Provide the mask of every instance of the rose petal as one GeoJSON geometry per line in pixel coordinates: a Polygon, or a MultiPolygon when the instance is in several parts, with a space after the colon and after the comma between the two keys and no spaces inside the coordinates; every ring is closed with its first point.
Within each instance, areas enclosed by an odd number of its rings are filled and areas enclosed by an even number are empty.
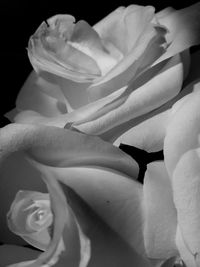
{"type": "Polygon", "coordinates": [[[35,33],[30,39],[29,42],[28,53],[30,60],[33,65],[34,69],[38,71],[43,70],[48,70],[54,74],[60,74],[59,76],[69,77],[77,79],[84,77],[87,79],[93,78],[100,75],[100,71],[96,63],[92,58],[69,44],[67,41],[70,41],[71,36],[73,32],[75,18],[69,15],[57,15],[48,19],[48,25],[44,22],[41,24],[35,33]]]}
{"type": "Polygon", "coordinates": [[[31,261],[13,264],[12,266],[41,266],[47,266],[67,264],[69,266],[81,266],[86,267],[90,256],[90,246],[87,239],[78,225],[73,214],[71,210],[68,206],[64,195],[57,181],[51,177],[49,177],[44,179],[47,184],[51,199],[51,206],[53,211],[54,217],[54,223],[53,236],[50,244],[47,250],[38,257],[35,261],[31,261]]]}
{"type": "Polygon", "coordinates": [[[144,191],[144,209],[145,213],[144,228],[144,234],[145,246],[148,257],[153,258],[167,258],[175,256],[178,254],[174,238],[176,231],[177,224],[176,211],[173,201],[172,190],[169,178],[165,167],[164,162],[155,162],[147,165],[147,171],[145,175],[143,193],[144,191]]]}
{"type": "Polygon", "coordinates": [[[97,137],[87,135],[77,132],[53,127],[19,124],[11,124],[1,129],[0,135],[2,156],[6,156],[7,154],[17,150],[18,148],[29,151],[29,152],[33,158],[37,158],[37,161],[47,165],[60,167],[93,165],[105,168],[109,168],[124,173],[133,177],[136,177],[138,172],[138,167],[136,162],[129,156],[119,149],[97,137]]]}
{"type": "Polygon", "coordinates": [[[188,249],[183,237],[179,226],[177,228],[176,239],[176,243],[177,247],[179,250],[180,256],[186,266],[196,267],[199,265],[197,265],[193,256],[188,250],[188,249]]]}
{"type": "Polygon", "coordinates": [[[120,237],[117,232],[114,231],[104,223],[96,213],[83,200],[77,193],[67,186],[63,184],[63,189],[67,196],[70,204],[84,232],[89,238],[91,241],[92,252],[90,261],[89,266],[93,267],[106,266],[104,267],[117,266],[126,266],[128,267],[133,265],[138,267],[143,266],[150,266],[148,259],[143,257],[134,250],[122,239],[120,237]]]}
{"type": "Polygon", "coordinates": [[[6,215],[15,197],[16,193],[20,190],[31,190],[43,192],[47,191],[45,186],[41,179],[40,174],[26,159],[24,153],[20,152],[15,152],[15,153],[6,158],[1,164],[0,171],[0,202],[3,203],[0,207],[0,230],[1,242],[6,243],[10,243],[18,245],[23,245],[27,243],[21,239],[21,238],[13,234],[8,228],[6,219],[6,215]]]}
{"type": "Polygon", "coordinates": [[[98,79],[95,80],[94,84],[89,87],[88,91],[90,95],[90,99],[93,101],[106,96],[109,94],[126,85],[134,78],[140,73],[146,69],[159,57],[163,54],[165,50],[163,46],[165,43],[164,35],[166,30],[158,28],[154,28],[153,24],[151,24],[152,16],[152,8],[148,7],[144,16],[144,21],[145,27],[143,24],[143,32],[138,39],[136,44],[128,54],[106,75],[98,81],[98,79]]]}
{"type": "Polygon", "coordinates": [[[187,96],[180,102],[174,105],[173,110],[174,108],[174,114],[167,128],[166,137],[164,143],[164,151],[166,166],[168,171],[171,176],[175,168],[177,163],[182,155],[189,150],[197,147],[199,143],[198,138],[198,134],[200,130],[199,122],[200,118],[199,105],[200,107],[200,92],[199,88],[200,84],[198,83],[196,86],[196,90],[192,93],[187,96]]]}
{"type": "MultiPolygon", "coordinates": [[[[149,112],[159,107],[171,99],[180,91],[182,83],[183,71],[182,65],[179,60],[179,57],[176,57],[157,75],[149,81],[143,85],[134,90],[134,83],[128,87],[125,91],[120,97],[120,105],[115,108],[106,114],[96,119],[89,122],[79,124],[74,122],[74,126],[83,132],[94,134],[101,134],[118,125],[149,112]]],[[[118,99],[115,101],[119,101],[118,99]]],[[[115,103],[111,103],[112,105],[115,103]]]]}
{"type": "Polygon", "coordinates": [[[199,191],[200,183],[200,149],[190,150],[182,156],[177,164],[173,174],[172,180],[174,201],[177,210],[177,214],[178,222],[183,239],[183,240],[188,251],[195,259],[200,257],[200,236],[199,232],[200,222],[200,195],[199,191]]]}
{"type": "Polygon", "coordinates": [[[107,169],[88,167],[64,168],[48,167],[50,166],[39,164],[33,161],[34,166],[47,176],[52,176],[75,190],[86,202],[106,223],[112,229],[136,251],[144,255],[144,248],[142,230],[143,220],[141,203],[142,205],[142,185],[136,181],[130,179],[122,174],[116,173],[115,171],[107,169]]]}
{"type": "Polygon", "coordinates": [[[192,46],[199,44],[200,40],[200,24],[198,19],[200,14],[200,3],[196,3],[196,4],[180,10],[176,11],[172,10],[168,10],[164,16],[158,16],[158,19],[161,24],[162,25],[166,26],[169,31],[166,36],[167,42],[171,44],[168,48],[166,53],[158,59],[159,60],[153,64],[155,64],[180,52],[192,46]]]}
{"type": "Polygon", "coordinates": [[[170,111],[168,110],[165,111],[154,116],[149,119],[148,119],[136,126],[132,128],[117,139],[114,143],[116,145],[121,143],[131,145],[146,151],[149,152],[155,152],[163,149],[163,145],[165,134],[165,129],[169,116],[170,111]]]}
{"type": "MultiPolygon", "coordinates": [[[[47,247],[50,241],[50,235],[48,229],[49,225],[42,225],[36,229],[32,228],[28,221],[29,217],[34,213],[34,207],[36,211],[42,204],[44,209],[49,210],[48,204],[50,202],[48,194],[32,191],[19,191],[16,196],[13,202],[7,215],[7,219],[9,228],[12,232],[20,236],[27,242],[33,246],[41,250],[46,250],[47,247]],[[45,199],[46,203],[42,203],[45,199]],[[32,206],[32,210],[31,207],[29,207],[32,206]]],[[[49,216],[49,224],[52,219],[52,213],[50,218],[49,216]]]]}
{"type": "Polygon", "coordinates": [[[113,12],[105,19],[95,25],[94,24],[94,29],[98,32],[102,39],[110,42],[114,44],[123,54],[127,54],[131,50],[135,44],[137,40],[142,33],[146,25],[146,21],[149,15],[152,18],[154,11],[153,7],[147,7],[136,5],[131,5],[126,8],[118,8],[113,12]]]}

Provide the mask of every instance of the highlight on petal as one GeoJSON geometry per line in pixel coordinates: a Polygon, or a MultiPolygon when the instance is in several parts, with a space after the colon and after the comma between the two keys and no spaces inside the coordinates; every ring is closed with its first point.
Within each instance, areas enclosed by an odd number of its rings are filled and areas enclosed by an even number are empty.
{"type": "MultiPolygon", "coordinates": [[[[200,186],[200,155],[199,144],[197,149],[189,150],[182,156],[177,164],[175,169],[173,173],[172,181],[174,202],[177,210],[177,215],[179,227],[179,230],[186,248],[196,264],[198,265],[193,265],[198,267],[200,255],[200,238],[199,234],[200,220],[200,194],[199,190],[200,186]]],[[[194,266],[190,265],[188,266],[194,266]]]]}
{"type": "Polygon", "coordinates": [[[53,216],[50,208],[50,204],[49,195],[43,193],[28,191],[19,191],[17,194],[15,199],[12,204],[9,212],[7,216],[8,220],[8,225],[11,231],[20,236],[26,241],[35,247],[41,250],[46,250],[51,238],[51,229],[53,221],[53,216]]]}
{"type": "Polygon", "coordinates": [[[198,83],[195,90],[191,94],[187,95],[184,99],[181,100],[181,103],[177,103],[178,107],[172,116],[171,120],[167,128],[166,137],[164,143],[164,153],[166,165],[168,171],[170,176],[171,176],[181,156],[189,150],[194,149],[199,146],[198,136],[200,129],[199,121],[200,119],[200,114],[199,110],[200,102],[200,92],[199,88],[200,84],[198,83]]]}
{"type": "Polygon", "coordinates": [[[85,21],[78,21],[75,25],[75,19],[69,15],[57,15],[47,20],[47,24],[43,22],[35,33],[31,38],[29,42],[29,57],[34,67],[39,70],[45,70],[63,77],[71,79],[77,82],[85,81],[89,81],[99,76],[104,75],[120,61],[122,57],[122,53],[112,44],[108,43],[104,44],[97,32],[85,21]]]}
{"type": "Polygon", "coordinates": [[[125,55],[133,48],[137,40],[141,34],[144,29],[146,20],[148,15],[152,18],[154,14],[154,8],[149,6],[146,7],[137,5],[131,5],[126,8],[122,7],[117,9],[106,17],[106,18],[102,20],[93,27],[98,33],[105,42],[110,42],[116,47],[125,55]]]}
{"type": "Polygon", "coordinates": [[[177,225],[176,209],[173,202],[173,198],[171,185],[166,168],[164,162],[154,162],[147,165],[147,170],[145,175],[143,192],[144,196],[144,236],[145,246],[148,257],[153,259],[158,258],[167,259],[176,256],[178,253],[175,242],[175,237],[177,225]]]}
{"type": "Polygon", "coordinates": [[[69,78],[78,82],[83,81],[83,79],[89,80],[101,74],[99,69],[96,63],[92,58],[81,51],[72,46],[68,41],[70,42],[75,26],[75,20],[73,16],[67,15],[56,15],[48,20],[48,25],[44,22],[42,23],[36,32],[31,38],[29,42],[29,47],[28,51],[30,60],[36,70],[42,70],[51,72],[65,78],[69,78]]]}
{"type": "MultiPolygon", "coordinates": [[[[106,96],[109,94],[126,85],[132,80],[134,79],[145,70],[151,66],[153,62],[165,52],[165,29],[158,25],[155,26],[152,22],[154,11],[153,7],[143,7],[143,10],[141,7],[141,12],[144,13],[141,17],[143,21],[142,20],[141,32],[138,37],[137,41],[130,51],[125,54],[124,58],[106,75],[100,79],[96,79],[93,85],[88,88],[88,91],[90,95],[90,99],[93,101],[106,96]]],[[[132,15],[131,12],[127,11],[127,14],[132,15]]],[[[135,11],[137,14],[137,5],[135,11]]],[[[134,5],[133,8],[134,11],[134,5]]]]}
{"type": "Polygon", "coordinates": [[[102,134],[107,131],[121,124],[129,121],[134,118],[141,116],[159,107],[177,95],[180,90],[182,85],[183,75],[183,66],[181,62],[178,56],[171,61],[168,62],[168,63],[157,75],[145,83],[140,86],[136,88],[134,82],[124,89],[120,97],[109,104],[114,107],[108,113],[104,114],[98,118],[88,122],[75,122],[74,127],[84,132],[92,134],[102,134]],[[113,105],[117,103],[117,106],[113,105]]]}

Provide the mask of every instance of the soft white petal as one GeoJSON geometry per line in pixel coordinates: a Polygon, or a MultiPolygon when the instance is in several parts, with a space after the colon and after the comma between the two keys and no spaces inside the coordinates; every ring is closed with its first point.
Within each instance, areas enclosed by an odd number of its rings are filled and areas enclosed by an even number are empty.
{"type": "Polygon", "coordinates": [[[144,214],[145,218],[144,222],[144,234],[145,246],[148,257],[153,258],[159,258],[166,259],[177,255],[178,253],[175,242],[175,236],[177,224],[176,210],[173,202],[173,198],[171,185],[164,162],[153,162],[147,166],[147,171],[145,175],[143,192],[144,196],[144,214]]]}
{"type": "MultiPolygon", "coordinates": [[[[172,181],[174,201],[177,211],[177,215],[179,227],[184,241],[187,249],[192,254],[194,258],[200,258],[200,231],[199,233],[200,225],[200,149],[192,150],[185,153],[180,159],[173,173],[172,181]]],[[[198,137],[200,137],[200,132],[198,137]]]]}
{"type": "Polygon", "coordinates": [[[176,103],[173,108],[175,113],[172,113],[172,118],[169,124],[168,124],[166,136],[164,143],[164,154],[165,158],[166,166],[170,175],[171,176],[175,168],[177,163],[182,155],[189,150],[198,147],[199,143],[198,134],[200,130],[200,126],[199,122],[200,118],[200,108],[199,110],[200,102],[200,84],[197,84],[194,92],[190,94],[177,103],[178,107],[176,109],[176,103]]]}

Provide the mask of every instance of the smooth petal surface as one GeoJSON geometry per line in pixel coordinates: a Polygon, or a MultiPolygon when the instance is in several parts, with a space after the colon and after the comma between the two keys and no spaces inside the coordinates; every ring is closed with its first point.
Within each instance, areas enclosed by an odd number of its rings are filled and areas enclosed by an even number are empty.
{"type": "Polygon", "coordinates": [[[45,73],[46,77],[39,76],[33,71],[30,75],[25,83],[22,88],[17,98],[16,103],[16,108],[19,110],[32,110],[38,112],[42,115],[50,117],[67,112],[68,105],[64,97],[62,92],[59,87],[55,78],[50,74],[46,74],[45,73]]]}
{"type": "Polygon", "coordinates": [[[57,127],[16,124],[11,124],[1,129],[0,135],[1,145],[1,156],[5,156],[9,153],[16,151],[19,148],[28,151],[33,158],[36,158],[41,163],[56,167],[83,166],[88,165],[109,168],[126,174],[136,178],[137,177],[138,169],[137,163],[129,156],[123,152],[118,148],[114,147],[112,144],[105,142],[98,137],[86,135],[78,132],[57,128],[57,127]]]}
{"type": "Polygon", "coordinates": [[[149,152],[155,152],[163,149],[163,145],[165,133],[165,128],[167,124],[169,116],[170,110],[167,110],[163,112],[156,115],[149,119],[148,119],[132,128],[117,139],[114,143],[116,145],[121,143],[131,145],[146,151],[149,152]]]}
{"type": "Polygon", "coordinates": [[[122,7],[119,8],[114,11],[105,18],[98,23],[93,27],[99,34],[104,41],[108,41],[115,45],[119,50],[125,54],[130,51],[133,46],[134,46],[136,41],[140,35],[143,31],[146,24],[146,20],[148,16],[152,17],[154,12],[153,7],[145,7],[137,5],[131,5],[126,8],[122,7]]]}
{"type": "Polygon", "coordinates": [[[196,264],[194,256],[189,252],[187,245],[184,240],[182,233],[179,226],[177,227],[176,240],[176,244],[180,254],[180,256],[186,266],[193,267],[197,267],[200,266],[196,264]]]}
{"type": "Polygon", "coordinates": [[[171,176],[177,163],[183,154],[189,150],[194,149],[199,146],[198,135],[200,128],[199,124],[200,116],[199,108],[200,104],[200,92],[199,88],[200,84],[198,83],[194,92],[190,94],[184,98],[173,107],[174,111],[173,116],[167,128],[166,137],[164,143],[164,153],[166,165],[168,171],[171,176]]]}
{"type": "Polygon", "coordinates": [[[173,189],[174,201],[177,211],[177,215],[179,227],[186,247],[193,258],[198,261],[200,257],[200,238],[199,234],[200,220],[200,174],[200,150],[198,149],[187,151],[182,157],[181,157],[173,173],[172,181],[173,189]]]}
{"type": "MultiPolygon", "coordinates": [[[[72,208],[74,213],[84,232],[89,238],[91,243],[91,258],[89,262],[88,267],[99,267],[103,266],[107,267],[114,266],[119,267],[124,266],[129,267],[133,265],[136,266],[151,266],[151,265],[147,258],[143,257],[139,254],[122,239],[117,232],[114,231],[108,226],[102,220],[91,207],[87,205],[79,195],[69,187],[62,183],[64,192],[68,197],[69,204],[72,208]]],[[[48,172],[45,174],[50,175],[48,172]]]]}
{"type": "MultiPolygon", "coordinates": [[[[47,184],[51,197],[53,213],[55,217],[53,237],[49,247],[36,261],[23,262],[12,266],[43,266],[43,264],[61,266],[67,262],[69,266],[85,266],[89,254],[85,250],[88,246],[87,240],[82,244],[81,238],[77,240],[77,235],[81,237],[75,218],[71,213],[64,196],[57,182],[57,179],[64,183],[67,177],[65,172],[63,180],[56,176],[56,172],[51,172],[48,170],[57,168],[41,165],[45,168],[40,170],[43,178],[47,184]],[[61,248],[59,243],[61,235],[63,237],[64,245],[66,245],[66,250],[64,253],[65,246],[61,248]],[[86,248],[80,253],[80,249],[83,244],[86,248]],[[87,258],[82,258],[84,256],[87,258]]],[[[127,244],[127,241],[125,240],[108,227],[103,226],[99,218],[95,223],[94,217],[90,211],[91,217],[87,218],[87,209],[81,208],[80,201],[74,202],[72,197],[68,200],[77,217],[78,222],[83,230],[90,234],[91,240],[95,240],[93,251],[94,255],[89,264],[93,267],[105,266],[109,267],[113,265],[121,267],[122,265],[128,267],[134,264],[139,267],[142,266],[151,267],[149,261],[143,257],[145,252],[142,250],[142,257],[138,253],[138,247],[135,249],[127,244]],[[96,223],[99,221],[102,227],[98,228],[96,223]],[[92,224],[88,224],[90,220],[92,224]]],[[[1,128],[1,142],[5,145],[1,147],[2,149],[1,160],[6,161],[5,157],[14,151],[26,149],[31,145],[36,147],[37,136],[34,132],[34,139],[28,138],[28,133],[26,130],[26,140],[22,136],[22,130],[21,135],[17,135],[15,125],[9,125],[10,129],[6,128],[7,136],[4,136],[1,128]],[[7,142],[12,147],[6,151],[6,143],[7,142]],[[11,135],[12,130],[15,132],[11,135]]],[[[134,209],[138,214],[136,218],[142,220],[142,215],[140,209],[140,199],[141,185],[124,176],[125,181],[124,190],[133,183],[134,192],[129,193],[134,195],[135,203],[134,209]]],[[[106,195],[102,195],[103,202],[99,193],[105,192],[104,182],[98,194],[99,183],[95,182],[90,192],[94,195],[95,186],[99,197],[96,201],[96,205],[102,212],[105,207],[101,206],[105,200],[104,197],[108,198],[109,196],[114,198],[118,196],[109,192],[112,188],[112,184],[110,184],[109,190],[106,191],[106,195]]],[[[128,207],[132,207],[132,203],[123,203],[127,198],[127,189],[124,193],[122,192],[116,208],[112,205],[113,208],[112,214],[119,210],[119,206],[126,206],[123,213],[118,217],[123,224],[123,220],[119,218],[128,212],[128,207]]],[[[143,240],[143,236],[139,235],[138,231],[141,227],[142,223],[138,224],[138,220],[134,220],[136,224],[132,225],[132,231],[140,238],[137,241],[141,247],[143,240]]],[[[78,178],[82,177],[84,167],[81,172],[77,172],[77,180],[72,176],[73,172],[69,173],[69,177],[73,178],[71,184],[76,181],[84,190],[91,188],[87,182],[82,187],[78,178]]],[[[95,173],[86,168],[91,183],[95,173]]],[[[116,174],[123,184],[123,176],[116,172],[116,174]]],[[[119,192],[118,185],[114,182],[116,193],[119,192]]],[[[101,177],[102,171],[96,177],[101,177]]],[[[106,168],[105,173],[110,173],[106,168]]],[[[66,170],[62,167],[57,169],[66,170]]],[[[23,128],[23,125],[17,125],[23,128]]],[[[85,172],[84,178],[87,177],[85,172]]],[[[105,179],[108,180],[107,174],[105,179]]],[[[79,169],[74,167],[74,170],[79,169]]]]}
{"type": "Polygon", "coordinates": [[[171,185],[170,180],[168,176],[164,162],[153,162],[147,166],[147,171],[145,175],[143,192],[144,196],[144,210],[145,214],[144,225],[144,234],[145,246],[148,257],[153,258],[159,258],[166,259],[177,255],[178,253],[175,242],[175,237],[177,225],[176,209],[173,202],[173,198],[171,185]]]}

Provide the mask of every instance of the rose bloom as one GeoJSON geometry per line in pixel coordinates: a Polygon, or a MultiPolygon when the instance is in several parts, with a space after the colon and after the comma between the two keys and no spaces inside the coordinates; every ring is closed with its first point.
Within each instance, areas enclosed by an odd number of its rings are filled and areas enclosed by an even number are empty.
{"type": "Polygon", "coordinates": [[[68,128],[75,128],[85,133],[99,135],[105,140],[113,142],[123,133],[145,119],[145,115],[155,110],[176,96],[181,91],[183,80],[188,73],[189,61],[189,55],[188,48],[199,43],[200,35],[198,19],[200,7],[199,3],[190,7],[178,11],[168,8],[155,14],[154,7],[132,5],[126,8],[122,7],[118,8],[101,21],[92,27],[86,21],[79,21],[75,24],[75,19],[70,15],[57,15],[49,19],[46,24],[44,21],[30,39],[28,49],[28,54],[35,71],[31,73],[19,94],[16,103],[16,109],[7,115],[13,121],[23,123],[36,123],[68,128]]]}
{"type": "MultiPolygon", "coordinates": [[[[1,190],[1,198],[6,198],[6,204],[2,207],[1,218],[1,229],[3,238],[6,242],[8,228],[34,246],[45,252],[41,253],[27,248],[10,245],[0,246],[1,266],[62,266],[66,264],[70,266],[171,266],[182,266],[182,259],[188,267],[199,267],[199,238],[198,231],[200,222],[199,213],[199,168],[200,156],[199,151],[200,83],[196,83],[194,90],[174,104],[170,111],[170,120],[166,126],[164,142],[164,161],[150,163],[145,174],[143,185],[137,181],[138,169],[137,163],[128,155],[115,146],[97,137],[78,132],[51,126],[42,126],[27,124],[11,124],[1,129],[0,133],[1,149],[1,182],[6,185],[1,190]],[[44,190],[44,186],[39,179],[43,180],[47,187],[49,194],[35,191],[29,191],[29,187],[35,190],[44,190]],[[17,192],[14,200],[13,195],[22,188],[27,190],[17,192]],[[5,212],[7,215],[8,226],[6,226],[5,212]],[[13,177],[17,177],[16,182],[13,183],[13,177]],[[12,253],[12,257],[8,257],[8,253],[12,253]]],[[[10,241],[23,244],[21,240],[10,234],[10,241]]]]}
{"type": "Polygon", "coordinates": [[[48,20],[48,25],[43,23],[31,38],[29,44],[29,57],[35,70],[29,77],[19,94],[16,104],[16,109],[7,115],[16,122],[0,130],[1,190],[1,232],[2,242],[16,245],[5,245],[0,247],[1,266],[71,266],[75,267],[122,266],[182,266],[182,259],[188,267],[199,266],[199,203],[198,198],[199,154],[199,88],[196,62],[197,56],[192,58],[191,71],[188,70],[189,57],[187,49],[191,46],[199,43],[198,28],[199,3],[188,8],[178,11],[167,9],[156,14],[152,7],[131,6],[127,8],[119,8],[93,27],[82,21],[75,24],[72,15],[58,15],[48,20]],[[148,151],[156,151],[164,148],[164,162],[149,163],[143,185],[137,181],[139,170],[137,162],[117,147],[121,142],[137,146],[148,151]],[[23,247],[25,241],[36,247],[39,251],[23,247]],[[181,91],[183,80],[189,74],[185,82],[186,87],[181,91]]]}

